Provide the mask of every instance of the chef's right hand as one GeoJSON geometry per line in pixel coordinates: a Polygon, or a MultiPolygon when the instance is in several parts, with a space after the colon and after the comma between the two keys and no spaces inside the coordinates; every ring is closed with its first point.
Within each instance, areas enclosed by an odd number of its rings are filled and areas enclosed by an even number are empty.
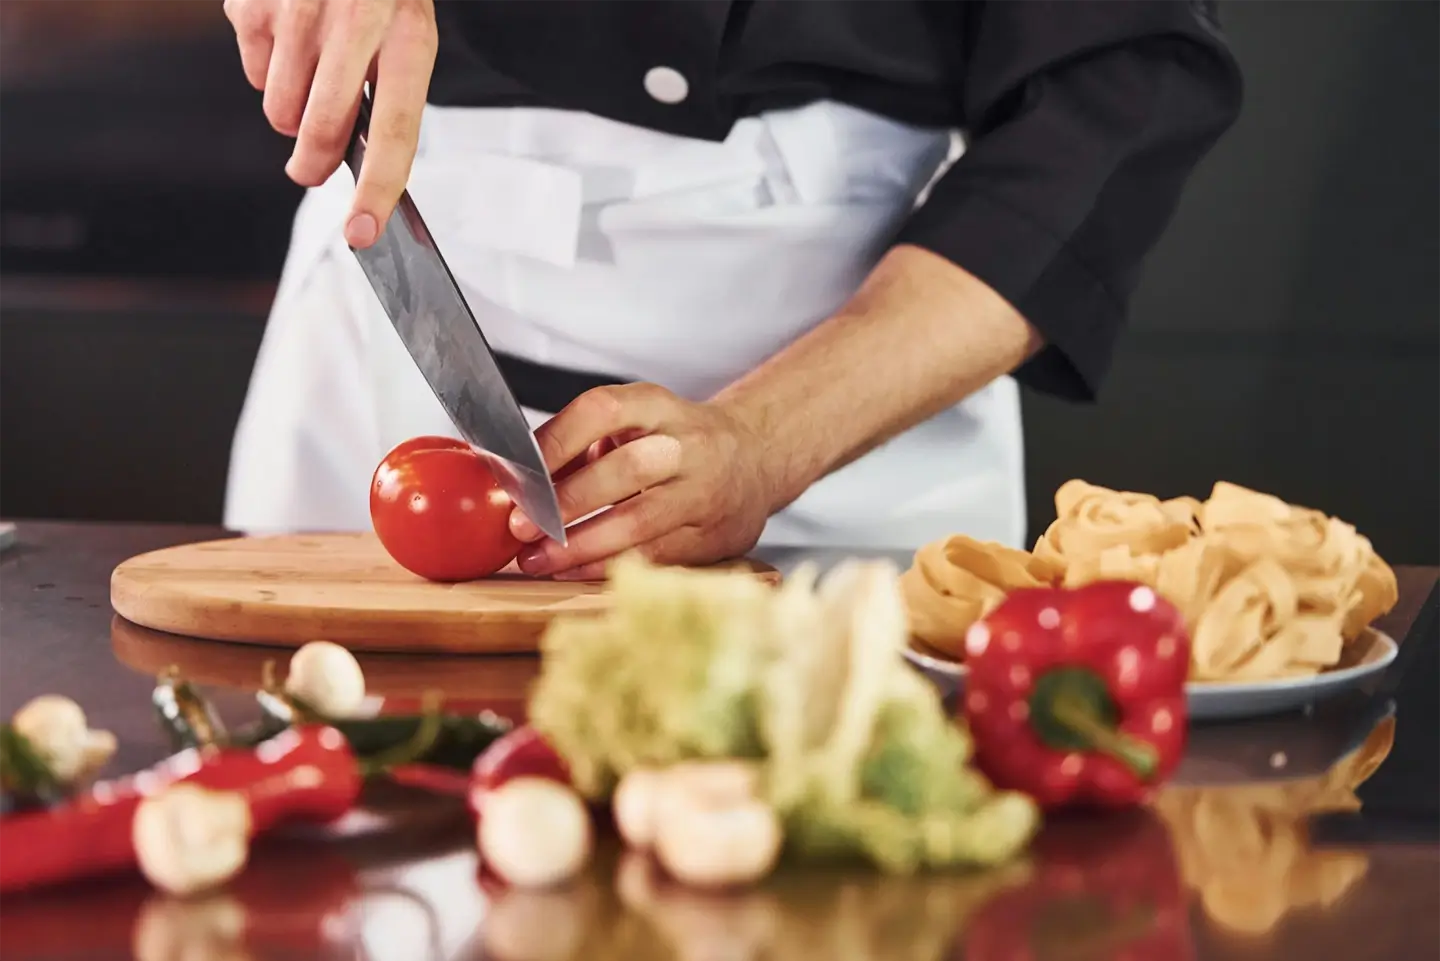
{"type": "Polygon", "coordinates": [[[264,111],[274,129],[297,140],[285,172],[300,186],[318,186],[327,180],[344,160],[365,81],[372,80],[373,100],[367,147],[344,235],[352,247],[368,247],[377,239],[405,187],[418,142],[420,122],[436,54],[437,34],[433,0],[224,0],[225,13],[235,29],[247,80],[264,94],[264,111]]]}

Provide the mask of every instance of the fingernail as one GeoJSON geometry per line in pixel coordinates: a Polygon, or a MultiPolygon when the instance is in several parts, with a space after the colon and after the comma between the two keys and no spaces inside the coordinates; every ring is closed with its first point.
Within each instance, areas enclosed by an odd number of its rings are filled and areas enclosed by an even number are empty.
{"type": "Polygon", "coordinates": [[[527,516],[517,508],[510,516],[509,525],[512,535],[522,542],[530,542],[536,540],[541,532],[527,516]]]}
{"type": "Polygon", "coordinates": [[[376,219],[368,213],[360,213],[352,217],[347,224],[345,230],[345,240],[352,247],[360,248],[367,247],[374,243],[378,235],[378,225],[376,219]]]}
{"type": "Polygon", "coordinates": [[[582,568],[572,568],[567,570],[555,573],[553,579],[561,581],[577,581],[586,579],[586,571],[582,568]]]}
{"type": "Polygon", "coordinates": [[[528,549],[519,555],[517,562],[523,572],[530,575],[540,575],[546,573],[551,566],[544,550],[540,549],[528,549]]]}

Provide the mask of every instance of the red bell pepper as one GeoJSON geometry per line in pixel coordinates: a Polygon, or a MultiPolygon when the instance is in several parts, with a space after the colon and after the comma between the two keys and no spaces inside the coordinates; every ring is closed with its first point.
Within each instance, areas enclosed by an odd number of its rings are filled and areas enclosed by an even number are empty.
{"type": "Polygon", "coordinates": [[[1190,961],[1194,956],[1187,904],[1173,847],[1166,826],[1147,811],[1136,810],[1048,825],[1030,849],[1036,868],[1027,885],[999,893],[971,917],[966,933],[965,961],[1009,961],[1021,958],[1031,961],[1190,961]]]}
{"type": "Polygon", "coordinates": [[[1075,804],[1104,807],[1126,806],[1144,801],[1175,769],[1185,749],[1188,721],[1184,688],[1189,666],[1189,639],[1179,611],[1148,587],[1133,582],[1107,581],[1072,590],[1045,588],[1018,590],[968,631],[965,648],[968,672],[962,712],[974,738],[976,765],[1000,788],[1026,792],[1046,809],[1075,804]]]}
{"type": "Polygon", "coordinates": [[[53,808],[0,819],[0,891],[4,893],[137,868],[137,857],[132,844],[132,821],[141,801],[167,787],[182,782],[213,790],[238,792],[249,804],[252,837],[285,820],[333,821],[351,810],[360,794],[362,771],[342,734],[330,727],[291,728],[252,750],[209,749],[184,751],[153,768],[125,778],[95,784],[81,796],[53,808]]]}

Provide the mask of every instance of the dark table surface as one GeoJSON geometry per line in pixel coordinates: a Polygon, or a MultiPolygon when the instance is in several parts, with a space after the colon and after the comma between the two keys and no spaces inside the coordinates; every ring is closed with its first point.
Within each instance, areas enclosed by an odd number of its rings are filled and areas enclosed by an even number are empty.
{"type": "MultiPolygon", "coordinates": [[[[989,875],[894,879],[848,869],[785,871],[756,891],[721,897],[634,883],[640,866],[606,849],[587,878],[562,891],[533,894],[497,892],[479,879],[472,832],[460,802],[392,789],[378,794],[333,837],[260,845],[245,873],[223,891],[197,901],[170,900],[129,877],[0,902],[0,957],[10,961],[129,958],[145,961],[357,958],[521,961],[691,959],[895,959],[1130,959],[1426,959],[1440,956],[1440,855],[1434,812],[1440,675],[1433,649],[1413,658],[1392,712],[1357,696],[1287,716],[1196,728],[1182,772],[1150,810],[1119,816],[1052,819],[1027,864],[989,875]]],[[[153,674],[172,664],[207,687],[227,719],[248,720],[261,664],[287,652],[185,639],[137,628],[113,616],[107,595],[110,570],[127,556],[224,534],[209,528],[22,522],[17,545],[0,555],[0,712],[7,715],[41,692],[63,693],[82,703],[93,727],[112,730],[120,742],[113,773],[147,766],[167,753],[148,706],[153,674]]],[[[399,698],[440,686],[450,698],[518,715],[537,662],[532,658],[415,658],[375,654],[361,658],[372,693],[399,698]]],[[[1403,568],[1400,605],[1378,627],[1405,638],[1437,579],[1434,568],[1403,568]]]]}

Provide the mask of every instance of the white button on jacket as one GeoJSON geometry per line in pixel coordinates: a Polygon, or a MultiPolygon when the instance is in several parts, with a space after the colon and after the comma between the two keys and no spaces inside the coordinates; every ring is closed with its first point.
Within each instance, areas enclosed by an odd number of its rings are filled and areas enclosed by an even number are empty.
{"type": "Polygon", "coordinates": [[[688,95],[688,82],[682,74],[672,68],[664,66],[658,66],[648,71],[644,78],[644,87],[651,97],[664,104],[677,104],[685,100],[688,95]]]}

